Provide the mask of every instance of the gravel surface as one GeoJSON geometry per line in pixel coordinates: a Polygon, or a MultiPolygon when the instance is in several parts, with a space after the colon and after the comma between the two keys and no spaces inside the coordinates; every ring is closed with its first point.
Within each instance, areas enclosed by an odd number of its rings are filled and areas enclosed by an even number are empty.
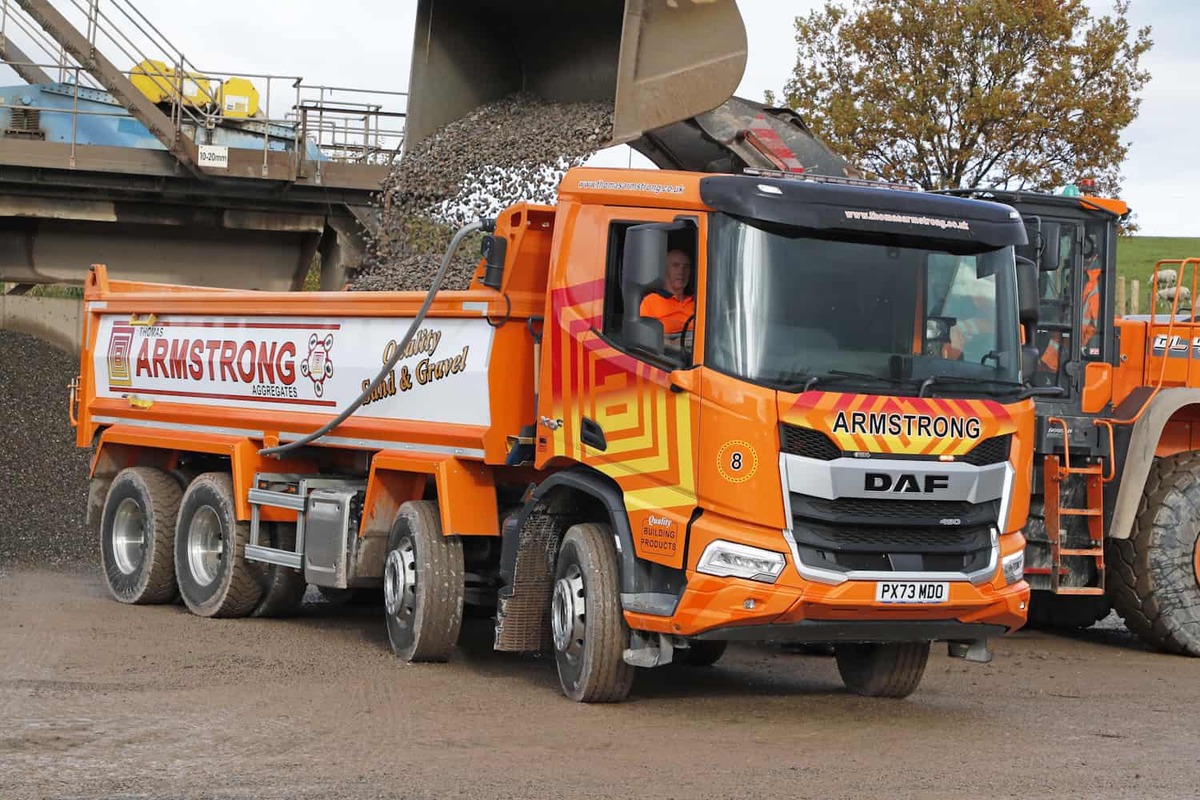
{"type": "Polygon", "coordinates": [[[869,699],[845,693],[831,657],[785,654],[770,646],[734,646],[715,667],[639,670],[630,701],[615,705],[580,706],[561,697],[553,660],[493,652],[491,623],[470,619],[448,664],[402,664],[389,649],[381,607],[307,605],[297,620],[201,619],[179,606],[125,606],[108,598],[102,577],[18,571],[0,583],[0,797],[6,800],[150,800],[377,800],[381,798],[701,798],[708,800],[778,797],[863,798],[1195,798],[1200,781],[1200,660],[1149,652],[1124,630],[1092,630],[1063,637],[1029,630],[993,642],[996,658],[987,666],[949,659],[936,647],[920,689],[906,701],[869,699]]]}
{"type": "MultiPolygon", "coordinates": [[[[518,94],[485,105],[427,138],[405,155],[385,181],[377,201],[381,229],[367,244],[366,253],[350,286],[354,290],[427,290],[456,228],[482,217],[493,217],[513,202],[525,201],[552,204],[564,171],[580,164],[609,140],[612,124],[612,105],[596,103],[564,104],[547,102],[531,94],[518,94]]],[[[467,289],[478,261],[476,248],[464,243],[442,287],[449,290],[467,289]]]]}
{"type": "Polygon", "coordinates": [[[79,372],[78,358],[26,334],[0,330],[0,407],[3,411],[4,432],[0,435],[0,567],[21,564],[61,567],[96,563],[95,543],[85,530],[87,480],[90,452],[75,446],[75,431],[69,424],[67,406],[69,381],[79,372]]]}

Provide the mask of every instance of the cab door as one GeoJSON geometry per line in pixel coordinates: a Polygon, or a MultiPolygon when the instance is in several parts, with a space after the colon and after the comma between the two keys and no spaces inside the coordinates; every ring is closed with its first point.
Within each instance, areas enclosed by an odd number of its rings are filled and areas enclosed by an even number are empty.
{"type": "MultiPolygon", "coordinates": [[[[537,442],[537,465],[578,463],[594,469],[614,481],[622,490],[638,557],[678,569],[683,566],[687,526],[696,508],[694,446],[699,430],[699,404],[694,395],[672,386],[671,373],[691,367],[690,346],[660,353],[640,351],[622,339],[623,322],[627,313],[621,291],[625,239],[628,230],[636,225],[679,222],[679,211],[621,208],[572,204],[559,210],[547,306],[537,442]]],[[[693,272],[689,287],[700,319],[704,302],[696,289],[703,271],[702,220],[691,216],[669,235],[668,248],[686,249],[691,256],[693,272]]]]}

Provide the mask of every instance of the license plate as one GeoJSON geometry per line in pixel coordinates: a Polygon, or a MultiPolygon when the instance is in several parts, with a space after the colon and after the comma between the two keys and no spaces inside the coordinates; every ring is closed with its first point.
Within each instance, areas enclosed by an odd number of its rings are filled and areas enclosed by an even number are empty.
{"type": "Polygon", "coordinates": [[[916,604],[934,604],[947,602],[949,595],[949,583],[940,582],[917,582],[881,581],[877,583],[876,601],[881,603],[916,604]]]}

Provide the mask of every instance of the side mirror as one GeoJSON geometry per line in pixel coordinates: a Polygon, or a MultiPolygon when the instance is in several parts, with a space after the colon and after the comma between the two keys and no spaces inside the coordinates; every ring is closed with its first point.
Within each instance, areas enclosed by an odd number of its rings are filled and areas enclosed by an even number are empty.
{"type": "Polygon", "coordinates": [[[624,315],[621,337],[628,347],[659,355],[664,353],[664,335],[661,320],[642,318],[640,312],[641,303],[650,292],[663,290],[666,271],[668,233],[674,225],[649,224],[630,227],[626,233],[623,253],[621,289],[624,308],[624,315]]]}
{"type": "Polygon", "coordinates": [[[1035,264],[1027,258],[1017,256],[1016,267],[1018,298],[1018,315],[1019,321],[1025,331],[1025,342],[1030,343],[1034,342],[1039,309],[1038,272],[1035,264]]]}
{"type": "Polygon", "coordinates": [[[1031,381],[1037,369],[1040,353],[1037,347],[1033,345],[1024,345],[1021,349],[1021,359],[1022,379],[1027,383],[1031,381]]]}
{"type": "Polygon", "coordinates": [[[1060,267],[1060,253],[1061,227],[1059,223],[1049,222],[1042,222],[1039,233],[1038,250],[1038,269],[1042,272],[1054,272],[1060,267]]]}
{"type": "Polygon", "coordinates": [[[490,233],[482,239],[480,253],[485,262],[484,274],[481,281],[484,286],[496,290],[501,289],[507,250],[507,239],[490,233]]]}

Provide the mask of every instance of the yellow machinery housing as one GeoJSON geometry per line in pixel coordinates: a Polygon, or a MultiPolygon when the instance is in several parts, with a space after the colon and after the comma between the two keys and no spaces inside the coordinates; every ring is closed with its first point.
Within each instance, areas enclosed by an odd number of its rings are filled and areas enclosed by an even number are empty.
{"type": "Polygon", "coordinates": [[[135,66],[129,76],[134,86],[156,104],[173,103],[179,97],[187,105],[198,108],[215,107],[226,119],[247,119],[255,117],[259,113],[260,99],[258,91],[249,79],[234,76],[223,82],[197,73],[179,71],[162,61],[147,59],[135,66]]]}

